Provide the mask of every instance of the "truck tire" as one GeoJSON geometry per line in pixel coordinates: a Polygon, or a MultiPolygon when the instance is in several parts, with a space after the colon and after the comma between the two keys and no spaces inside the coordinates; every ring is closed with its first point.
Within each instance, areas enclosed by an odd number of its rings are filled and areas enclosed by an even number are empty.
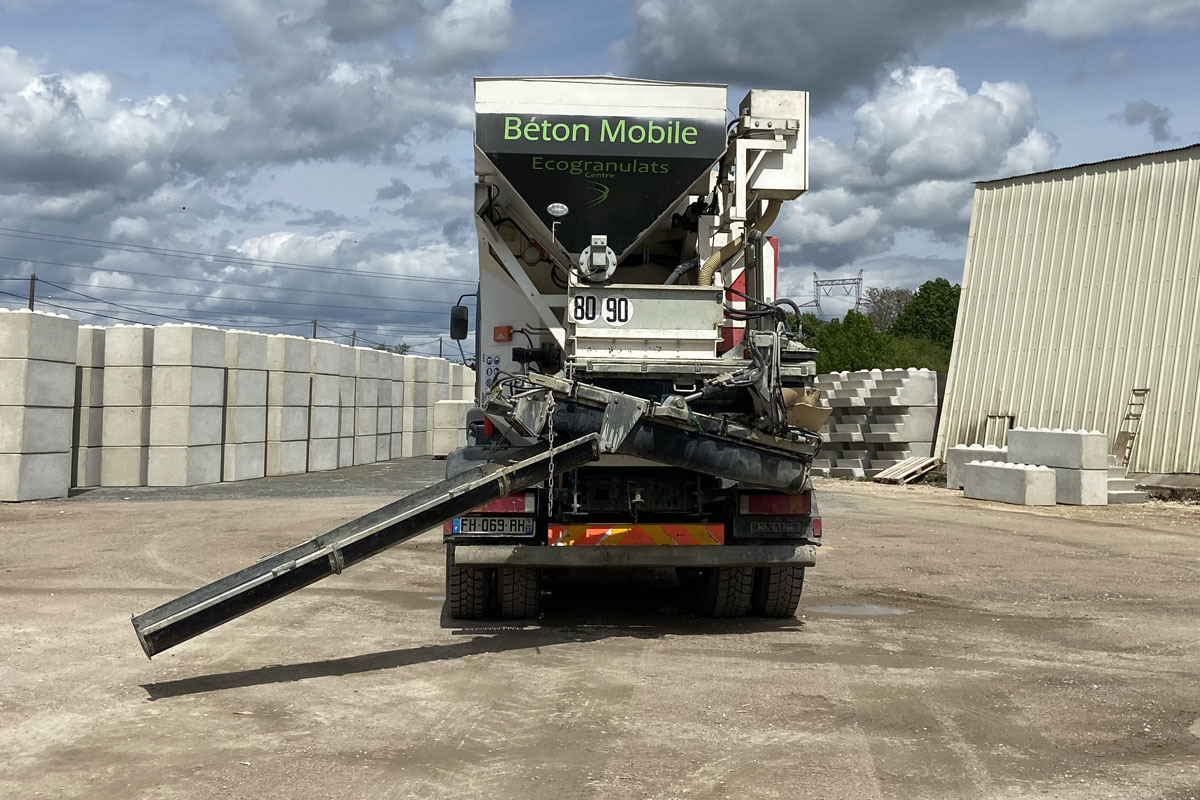
{"type": "Polygon", "coordinates": [[[783,566],[757,568],[755,572],[754,585],[751,598],[751,608],[755,614],[766,617],[785,618],[794,616],[802,593],[805,567],[783,566]]]}
{"type": "Polygon", "coordinates": [[[491,570],[486,567],[476,567],[452,565],[448,553],[446,573],[446,594],[449,616],[454,619],[481,619],[486,616],[491,595],[491,570]]]}
{"type": "Polygon", "coordinates": [[[718,567],[706,570],[701,591],[701,609],[705,615],[720,618],[729,618],[745,616],[750,608],[752,590],[754,583],[754,567],[718,567]]]}
{"type": "Polygon", "coordinates": [[[497,571],[497,588],[500,616],[507,619],[518,619],[538,616],[540,605],[540,577],[538,569],[526,567],[500,567],[497,571]]]}

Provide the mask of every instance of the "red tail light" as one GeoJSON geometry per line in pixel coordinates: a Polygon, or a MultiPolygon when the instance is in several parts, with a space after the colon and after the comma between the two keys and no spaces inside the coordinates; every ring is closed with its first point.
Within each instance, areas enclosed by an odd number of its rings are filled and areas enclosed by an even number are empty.
{"type": "Polygon", "coordinates": [[[811,511],[811,499],[809,493],[805,492],[797,495],[777,494],[762,494],[742,493],[740,497],[740,514],[774,515],[778,516],[795,515],[808,515],[811,511]]]}
{"type": "Polygon", "coordinates": [[[822,534],[822,518],[817,517],[812,520],[812,538],[817,539],[821,538],[822,534]]]}
{"type": "Polygon", "coordinates": [[[476,508],[473,513],[533,513],[536,509],[536,492],[521,492],[490,502],[476,508]]]}

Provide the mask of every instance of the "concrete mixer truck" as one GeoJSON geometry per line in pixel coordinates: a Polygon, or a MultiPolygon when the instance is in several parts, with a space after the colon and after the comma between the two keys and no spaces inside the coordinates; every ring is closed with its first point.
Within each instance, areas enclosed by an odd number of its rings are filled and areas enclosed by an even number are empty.
{"type": "Polygon", "coordinates": [[[441,524],[446,545],[446,605],[451,618],[528,617],[538,614],[543,577],[557,570],[672,567],[703,613],[719,617],[793,615],[823,530],[809,475],[825,414],[813,398],[814,353],[798,339],[798,306],[777,294],[779,244],[768,232],[782,205],[807,190],[808,97],[806,92],[751,90],[730,115],[724,85],[675,83],[608,77],[477,78],[475,82],[475,214],[479,259],[477,313],[457,304],[450,317],[451,337],[475,340],[478,405],[467,415],[467,445],[447,457],[445,480],[134,618],[140,643],[149,656],[441,524]]]}

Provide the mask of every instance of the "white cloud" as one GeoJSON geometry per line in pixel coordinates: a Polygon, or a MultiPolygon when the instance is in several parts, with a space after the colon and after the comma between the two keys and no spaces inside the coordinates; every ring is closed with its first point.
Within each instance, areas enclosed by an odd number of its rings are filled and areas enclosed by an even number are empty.
{"type": "Polygon", "coordinates": [[[1200,0],[1067,0],[1030,0],[1024,12],[1014,17],[1013,24],[1025,30],[1063,39],[1090,38],[1106,35],[1122,29],[1141,28],[1156,31],[1179,26],[1200,26],[1200,0]]]}

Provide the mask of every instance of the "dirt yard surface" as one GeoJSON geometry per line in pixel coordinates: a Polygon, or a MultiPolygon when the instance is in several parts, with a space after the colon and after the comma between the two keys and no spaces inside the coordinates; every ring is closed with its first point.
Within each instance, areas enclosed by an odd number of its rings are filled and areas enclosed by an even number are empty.
{"type": "Polygon", "coordinates": [[[385,495],[440,478],[440,463],[413,460],[314,476],[198,490],[96,491],[66,501],[0,506],[0,798],[517,798],[813,798],[830,799],[1200,798],[1200,506],[1165,505],[1031,509],[967,501],[948,490],[823,481],[818,485],[827,538],[795,621],[713,621],[691,616],[672,577],[664,573],[564,581],[554,586],[538,624],[458,626],[443,618],[443,552],[433,532],[147,661],[138,646],[128,617],[382,504],[385,495]]]}

